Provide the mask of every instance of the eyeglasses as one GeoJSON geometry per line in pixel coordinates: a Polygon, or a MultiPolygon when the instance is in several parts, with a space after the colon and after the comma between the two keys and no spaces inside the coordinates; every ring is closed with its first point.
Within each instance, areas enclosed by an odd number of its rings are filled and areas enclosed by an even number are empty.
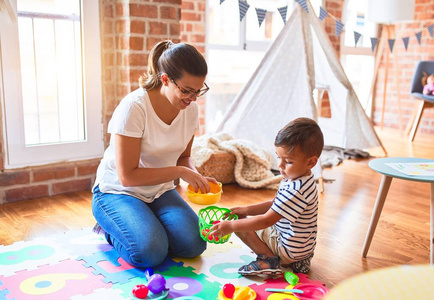
{"type": "Polygon", "coordinates": [[[181,92],[183,95],[189,98],[197,97],[201,97],[202,96],[209,91],[210,88],[208,87],[206,83],[204,83],[204,87],[203,88],[196,91],[192,90],[187,90],[183,88],[180,87],[174,80],[170,78],[170,79],[181,92]]]}

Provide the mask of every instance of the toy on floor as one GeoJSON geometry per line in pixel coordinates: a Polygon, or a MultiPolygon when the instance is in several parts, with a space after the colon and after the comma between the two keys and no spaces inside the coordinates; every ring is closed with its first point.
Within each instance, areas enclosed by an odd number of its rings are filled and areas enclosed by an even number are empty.
{"type": "Polygon", "coordinates": [[[132,290],[133,295],[138,298],[141,299],[145,299],[147,296],[149,292],[149,290],[146,285],[142,284],[139,284],[135,286],[134,287],[132,290]]]}
{"type": "Polygon", "coordinates": [[[219,291],[217,299],[222,300],[252,300],[256,299],[256,292],[252,289],[249,287],[234,286],[234,292],[232,296],[233,297],[226,297],[224,289],[222,289],[219,291]]]}
{"type": "Polygon", "coordinates": [[[295,293],[292,295],[301,300],[319,300],[323,299],[328,292],[328,290],[325,286],[313,283],[301,283],[294,286],[294,289],[297,289],[303,291],[303,293],[295,293]]]}
{"type": "Polygon", "coordinates": [[[206,241],[212,243],[217,244],[221,244],[227,242],[232,234],[228,234],[224,236],[219,238],[209,234],[211,227],[218,221],[223,221],[221,220],[229,221],[238,219],[238,215],[230,215],[231,210],[226,208],[222,208],[215,206],[210,206],[199,210],[198,216],[199,218],[199,230],[201,238],[206,241]]]}
{"type": "Polygon", "coordinates": [[[280,289],[270,288],[266,288],[265,291],[268,292],[275,292],[290,293],[294,294],[295,293],[300,293],[300,294],[304,293],[304,291],[297,289],[280,289]]]}
{"type": "Polygon", "coordinates": [[[133,287],[132,292],[133,296],[139,299],[162,299],[166,298],[168,294],[168,289],[165,288],[166,282],[165,278],[159,274],[154,274],[153,269],[148,267],[144,272],[146,278],[148,282],[147,285],[139,284],[133,287]],[[149,294],[150,291],[153,294],[149,294]]]}
{"type": "Polygon", "coordinates": [[[145,271],[145,275],[148,281],[148,285],[147,286],[150,291],[155,294],[158,294],[165,290],[166,281],[164,277],[162,275],[158,274],[154,274],[152,268],[147,268],[145,271]]]}
{"type": "Polygon", "coordinates": [[[287,271],[287,272],[284,273],[284,277],[287,282],[293,286],[297,285],[299,281],[299,277],[295,274],[292,272],[287,271]]]}
{"type": "Polygon", "coordinates": [[[223,287],[223,292],[224,296],[230,299],[232,299],[235,292],[235,286],[233,284],[229,283],[230,284],[225,284],[223,287]]]}

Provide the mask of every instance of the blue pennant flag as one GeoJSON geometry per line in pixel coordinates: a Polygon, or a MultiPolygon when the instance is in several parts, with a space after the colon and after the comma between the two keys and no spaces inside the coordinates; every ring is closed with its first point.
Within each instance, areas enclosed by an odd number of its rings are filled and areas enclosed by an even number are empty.
{"type": "Polygon", "coordinates": [[[220,0],[220,6],[224,1],[226,0],[220,0]]]}
{"type": "Polygon", "coordinates": [[[246,14],[250,6],[247,2],[240,0],[239,1],[239,9],[240,21],[242,21],[246,14]]]}
{"type": "Polygon", "coordinates": [[[338,37],[339,37],[339,36],[343,29],[344,25],[343,23],[336,19],[335,22],[335,36],[338,37]]]}
{"type": "Polygon", "coordinates": [[[327,17],[328,13],[321,5],[320,7],[320,12],[319,17],[320,21],[322,21],[327,17]]]}
{"type": "Polygon", "coordinates": [[[308,14],[309,12],[308,7],[306,1],[307,0],[295,0],[308,14]]]}
{"type": "Polygon", "coordinates": [[[434,36],[434,24],[428,26],[428,30],[430,34],[431,38],[433,38],[434,36]]]}
{"type": "Polygon", "coordinates": [[[407,51],[409,42],[409,37],[405,37],[403,38],[402,38],[405,48],[406,52],[407,51]]]}
{"type": "Polygon", "coordinates": [[[378,38],[374,38],[372,37],[370,38],[371,42],[371,48],[372,52],[373,52],[377,44],[378,40],[378,38]]]}
{"type": "Polygon", "coordinates": [[[259,26],[260,27],[265,18],[267,10],[258,8],[255,8],[256,10],[259,26]]]}
{"type": "Polygon", "coordinates": [[[357,44],[361,36],[362,35],[358,32],[354,31],[354,34],[355,46],[357,46],[357,44]]]}
{"type": "Polygon", "coordinates": [[[287,12],[288,6],[285,6],[283,7],[278,8],[278,10],[281,16],[284,23],[285,25],[286,23],[287,12]]]}
{"type": "Polygon", "coordinates": [[[415,34],[418,42],[419,44],[420,45],[421,45],[422,31],[418,32],[415,34]]]}
{"type": "Polygon", "coordinates": [[[391,54],[393,52],[394,42],[395,44],[395,39],[388,39],[388,42],[391,54]]]}

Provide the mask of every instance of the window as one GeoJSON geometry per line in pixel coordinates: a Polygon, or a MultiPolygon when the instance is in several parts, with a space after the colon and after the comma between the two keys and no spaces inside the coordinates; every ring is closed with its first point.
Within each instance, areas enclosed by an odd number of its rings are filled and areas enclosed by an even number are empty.
{"type": "Polygon", "coordinates": [[[374,54],[371,49],[371,44],[370,37],[375,37],[377,28],[373,22],[369,22],[366,16],[368,1],[346,0],[343,13],[343,22],[345,25],[345,30],[341,37],[341,62],[349,79],[352,84],[361,104],[364,108],[368,115],[370,115],[369,101],[368,100],[374,68],[374,54]],[[354,31],[361,34],[360,39],[355,47],[354,31]]]}
{"type": "Polygon", "coordinates": [[[74,160],[101,157],[103,150],[101,115],[101,74],[98,0],[57,0],[53,1],[33,0],[13,0],[18,12],[18,21],[14,22],[2,16],[0,31],[1,83],[5,145],[6,150],[5,167],[11,168],[43,164],[68,160],[74,160]]]}
{"type": "MultiPolygon", "coordinates": [[[[240,23],[238,0],[225,0],[221,5],[219,0],[207,0],[207,59],[209,68],[208,79],[211,88],[206,101],[206,132],[214,132],[230,104],[250,78],[262,59],[268,48],[279,34],[284,24],[278,8],[288,6],[287,20],[297,2],[286,0],[246,0],[250,6],[245,17],[240,23]],[[257,15],[255,8],[259,8],[268,10],[263,23],[259,26],[257,15]]],[[[310,1],[314,9],[319,11],[321,0],[310,1]]]]}

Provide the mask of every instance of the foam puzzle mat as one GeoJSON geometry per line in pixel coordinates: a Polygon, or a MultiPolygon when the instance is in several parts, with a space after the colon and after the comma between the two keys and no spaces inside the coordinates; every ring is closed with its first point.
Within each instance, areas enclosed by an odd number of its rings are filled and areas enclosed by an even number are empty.
{"type": "MultiPolygon", "coordinates": [[[[43,300],[60,299],[85,300],[113,300],[130,299],[132,288],[138,284],[147,284],[144,270],[133,267],[121,259],[113,248],[108,244],[103,236],[93,233],[90,227],[84,229],[16,243],[6,246],[0,245],[0,300],[39,299],[43,300]]],[[[282,276],[266,278],[256,276],[244,277],[237,273],[238,268],[255,259],[255,255],[233,234],[230,241],[224,244],[208,244],[207,250],[199,257],[193,259],[167,258],[162,264],[153,268],[154,272],[164,276],[169,293],[166,299],[214,300],[224,284],[231,283],[237,286],[248,286],[257,293],[256,299],[273,300],[298,299],[289,294],[265,292],[265,288],[292,288],[282,276]]],[[[323,284],[318,281],[313,281],[303,274],[299,274],[300,283],[308,283],[323,284]]]]}

